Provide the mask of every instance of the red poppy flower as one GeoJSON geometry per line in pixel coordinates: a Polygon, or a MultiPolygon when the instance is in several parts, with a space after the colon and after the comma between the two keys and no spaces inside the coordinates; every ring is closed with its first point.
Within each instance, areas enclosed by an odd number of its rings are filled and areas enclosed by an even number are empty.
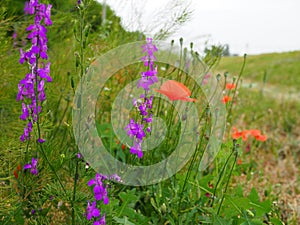
{"type": "Polygon", "coordinates": [[[265,135],[258,135],[260,136],[255,136],[256,140],[263,142],[265,142],[267,140],[267,136],[265,135]]]}
{"type": "Polygon", "coordinates": [[[245,141],[247,140],[249,132],[248,130],[240,131],[239,132],[237,128],[233,127],[232,130],[233,128],[232,138],[235,139],[240,139],[238,138],[242,137],[242,140],[245,141]]]}
{"type": "Polygon", "coordinates": [[[174,80],[169,80],[165,82],[164,82],[160,88],[160,90],[154,90],[166,96],[172,101],[179,100],[189,102],[196,102],[197,100],[193,98],[190,98],[191,94],[191,92],[188,87],[187,87],[183,84],[174,80]]]}
{"type": "Polygon", "coordinates": [[[255,137],[261,135],[261,131],[257,129],[251,129],[250,131],[249,129],[249,134],[255,137]]]}
{"type": "Polygon", "coordinates": [[[227,83],[226,85],[226,89],[229,90],[231,90],[235,88],[237,86],[233,83],[227,83]]]}
{"type": "Polygon", "coordinates": [[[231,97],[226,95],[226,96],[223,97],[222,102],[225,104],[233,99],[231,97]]]}

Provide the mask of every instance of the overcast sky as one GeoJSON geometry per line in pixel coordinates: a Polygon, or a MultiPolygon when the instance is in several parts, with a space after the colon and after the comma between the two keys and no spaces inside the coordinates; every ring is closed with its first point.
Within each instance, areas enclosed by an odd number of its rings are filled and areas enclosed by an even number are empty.
{"type": "MultiPolygon", "coordinates": [[[[285,51],[300,50],[300,0],[190,0],[190,7],[193,11],[191,19],[173,35],[168,39],[183,37],[188,44],[192,40],[196,46],[202,46],[207,39],[212,44],[229,44],[231,53],[244,54],[242,53],[257,54],[271,52],[280,52],[285,51]]],[[[167,8],[166,5],[181,0],[148,0],[106,0],[107,4],[111,6],[118,16],[122,17],[123,23],[133,30],[138,29],[144,30],[150,27],[154,20],[153,16],[159,11],[163,12],[167,8]]],[[[181,2],[188,2],[183,0],[181,2]]],[[[103,2],[103,0],[98,1],[103,2]]]]}

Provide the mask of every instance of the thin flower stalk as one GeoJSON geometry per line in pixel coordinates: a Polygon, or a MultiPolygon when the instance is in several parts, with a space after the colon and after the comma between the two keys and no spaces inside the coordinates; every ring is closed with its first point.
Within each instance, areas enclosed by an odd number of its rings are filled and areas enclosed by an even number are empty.
{"type": "Polygon", "coordinates": [[[145,94],[140,95],[140,99],[133,99],[133,104],[136,108],[140,115],[140,120],[136,121],[131,118],[129,124],[124,128],[128,135],[133,141],[133,146],[130,147],[130,153],[138,156],[138,158],[143,158],[142,144],[143,140],[146,136],[146,134],[151,132],[151,125],[153,116],[151,111],[152,111],[153,94],[148,98],[148,93],[150,89],[150,86],[157,82],[158,82],[157,73],[157,64],[155,67],[154,62],[156,59],[154,53],[158,51],[157,47],[153,44],[151,38],[146,38],[147,43],[142,46],[142,52],[147,54],[141,58],[148,70],[141,73],[141,77],[137,84],[137,88],[142,88],[145,90],[145,94]]]}

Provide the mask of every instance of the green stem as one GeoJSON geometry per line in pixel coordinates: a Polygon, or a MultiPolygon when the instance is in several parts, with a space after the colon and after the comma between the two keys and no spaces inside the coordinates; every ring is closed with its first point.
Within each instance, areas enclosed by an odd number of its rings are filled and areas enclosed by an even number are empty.
{"type": "Polygon", "coordinates": [[[42,143],[40,143],[40,149],[49,166],[52,171],[57,179],[65,194],[66,196],[67,194],[66,190],[59,177],[53,166],[49,160],[43,148],[42,143]]]}
{"type": "Polygon", "coordinates": [[[76,199],[76,191],[78,176],[78,165],[79,161],[77,159],[76,164],[74,179],[73,192],[72,203],[71,201],[72,215],[72,224],[75,225],[75,212],[74,203],[76,199]]]}
{"type": "MultiPolygon", "coordinates": [[[[196,148],[192,157],[192,160],[189,166],[187,174],[185,178],[183,186],[179,196],[180,196],[180,199],[178,207],[178,214],[180,209],[181,206],[183,193],[186,187],[187,182],[190,177],[191,173],[192,170],[195,162],[197,158],[197,153],[198,153],[197,149],[199,148],[196,148]]],[[[199,145],[201,146],[202,144],[202,140],[203,142],[204,135],[202,135],[201,138],[199,145]]],[[[207,120],[204,128],[204,130],[205,130],[207,126],[207,120]]]]}
{"type": "Polygon", "coordinates": [[[214,190],[213,194],[212,198],[213,196],[211,206],[212,208],[213,206],[216,195],[216,191],[221,180],[221,178],[222,178],[226,168],[230,159],[234,152],[233,150],[228,157],[221,171],[216,184],[214,190]]]}
{"type": "Polygon", "coordinates": [[[235,101],[237,89],[239,82],[244,70],[246,62],[246,56],[248,55],[244,54],[243,63],[240,71],[238,77],[235,88],[233,94],[232,99],[227,115],[226,122],[227,120],[230,124],[231,123],[232,115],[231,115],[233,104],[234,100],[235,101]]]}
{"type": "Polygon", "coordinates": [[[230,171],[229,176],[227,180],[227,181],[224,192],[222,197],[221,202],[218,209],[217,214],[218,216],[220,211],[220,210],[222,206],[225,196],[226,193],[229,185],[230,179],[232,175],[232,173],[236,163],[238,155],[236,140],[233,140],[233,146],[232,153],[236,154],[235,155],[235,157],[230,171]]]}

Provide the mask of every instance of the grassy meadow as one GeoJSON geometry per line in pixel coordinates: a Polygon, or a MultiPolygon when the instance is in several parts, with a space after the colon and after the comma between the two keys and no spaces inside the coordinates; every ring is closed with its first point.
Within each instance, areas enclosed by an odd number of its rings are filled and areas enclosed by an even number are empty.
{"type": "MultiPolygon", "coordinates": [[[[237,56],[222,57],[212,68],[213,73],[221,75],[220,87],[225,83],[234,83],[238,86],[228,93],[234,101],[227,103],[228,119],[221,149],[211,166],[204,171],[198,171],[197,163],[201,158],[201,149],[206,147],[209,136],[210,118],[209,113],[204,113],[205,126],[198,132],[201,140],[197,145],[196,153],[183,169],[167,180],[154,185],[135,187],[116,182],[107,183],[110,204],[96,203],[101,209],[101,215],[106,215],[106,224],[212,224],[216,225],[235,224],[300,224],[300,51],[247,56],[244,71],[240,74],[244,58],[237,56]],[[259,130],[267,137],[267,141],[259,141],[254,138],[232,140],[233,127],[239,130],[259,130]]],[[[85,75],[96,58],[121,45],[131,42],[145,40],[144,34],[137,32],[127,32],[120,26],[120,20],[108,7],[106,23],[101,23],[102,6],[94,1],[84,1],[79,7],[76,1],[46,1],[53,5],[51,15],[53,26],[47,27],[48,47],[48,56],[51,63],[51,72],[52,82],[45,84],[47,99],[43,102],[40,123],[42,135],[47,141],[42,146],[34,139],[39,135],[35,125],[32,141],[20,142],[20,137],[26,124],[19,118],[22,112],[21,102],[16,102],[19,81],[28,73],[28,65],[19,63],[20,53],[19,48],[30,48],[30,43],[26,38],[26,27],[33,22],[33,17],[23,15],[24,1],[18,1],[12,7],[12,0],[4,0],[0,10],[0,157],[0,224],[93,224],[93,220],[86,219],[87,201],[93,199],[93,188],[86,184],[95,177],[95,172],[83,158],[77,158],[78,150],[73,133],[72,110],[76,105],[73,101],[75,90],[81,77],[85,75]],[[39,176],[34,176],[22,168],[31,160],[31,155],[39,155],[39,176]],[[18,38],[11,37],[15,31],[18,38]],[[80,34],[85,37],[80,39],[80,34]]],[[[103,101],[97,103],[98,110],[97,121],[98,130],[111,153],[121,161],[136,165],[149,165],[165,157],[174,150],[164,151],[164,146],[159,146],[154,154],[145,154],[145,162],[128,153],[130,149],[112,134],[110,112],[112,102],[122,87],[136,79],[143,70],[143,63],[131,65],[117,72],[105,85],[109,91],[101,90],[100,95],[103,101]]],[[[179,78],[188,82],[192,82],[175,69],[159,64],[158,76],[174,79],[179,78]]],[[[172,120],[177,121],[179,116],[161,113],[174,110],[170,104],[162,108],[160,100],[155,99],[153,104],[160,104],[152,111],[167,121],[172,120]]],[[[164,145],[173,147],[176,143],[178,125],[174,122],[166,139],[164,145]]],[[[224,85],[223,92],[228,92],[224,85]]]]}

